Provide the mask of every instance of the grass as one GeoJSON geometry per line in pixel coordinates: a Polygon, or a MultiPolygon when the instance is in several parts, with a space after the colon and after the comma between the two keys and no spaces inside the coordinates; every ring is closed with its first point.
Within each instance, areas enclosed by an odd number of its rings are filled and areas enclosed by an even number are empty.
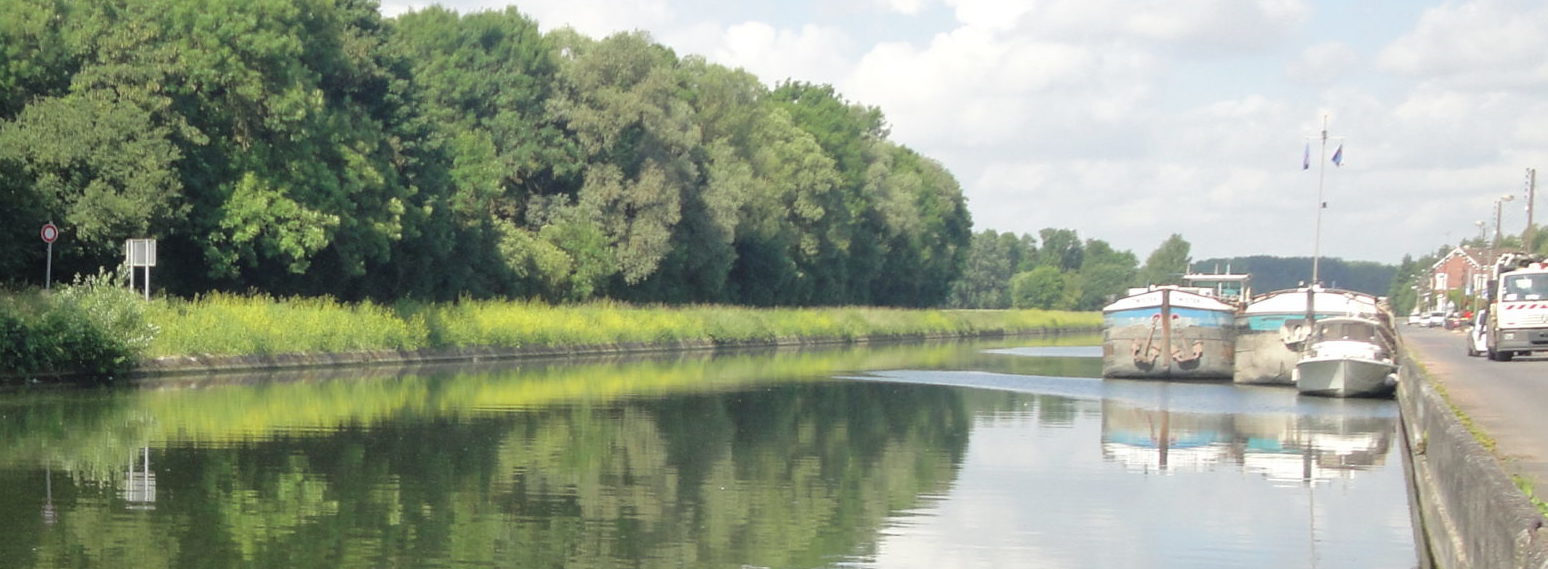
{"type": "Polygon", "coordinates": [[[1532,481],[1520,475],[1512,475],[1511,477],[1517,487],[1521,490],[1544,517],[1548,517],[1548,504],[1535,495],[1534,488],[1532,481]]]}
{"type": "Polygon", "coordinates": [[[1094,329],[1100,325],[1100,314],[1027,310],[995,311],[913,310],[863,307],[759,309],[727,306],[636,306],[609,301],[557,306],[534,302],[472,301],[438,304],[405,302],[390,306],[369,303],[349,304],[323,299],[278,299],[270,297],[211,294],[191,300],[164,299],[150,303],[145,318],[160,329],[147,351],[147,356],[202,355],[251,355],[421,349],[553,347],[557,348],[682,342],[755,343],[809,339],[849,341],[870,337],[1011,333],[1058,329],[1094,329]]]}

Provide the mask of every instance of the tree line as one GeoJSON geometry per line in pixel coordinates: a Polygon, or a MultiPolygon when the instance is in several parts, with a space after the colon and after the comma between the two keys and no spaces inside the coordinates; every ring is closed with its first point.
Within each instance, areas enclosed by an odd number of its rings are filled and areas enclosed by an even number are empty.
{"type": "MultiPolygon", "coordinates": [[[[1168,284],[1184,284],[1182,276],[1188,273],[1250,273],[1253,291],[1262,292],[1303,286],[1310,278],[1312,258],[1257,256],[1193,260],[1189,255],[1192,245],[1177,233],[1166,238],[1140,264],[1134,252],[1117,250],[1101,239],[1081,239],[1073,229],[1044,228],[1036,236],[988,230],[974,234],[961,277],[953,284],[947,304],[959,308],[1039,308],[1073,310],[1097,310],[1126,293],[1129,288],[1168,284]]],[[[1325,285],[1380,295],[1387,294],[1391,284],[1402,278],[1414,263],[1405,257],[1403,268],[1371,262],[1325,258],[1320,261],[1320,276],[1325,285]]]]}
{"type": "Polygon", "coordinates": [[[1074,229],[1044,228],[1036,236],[987,230],[974,234],[961,277],[954,282],[947,300],[949,306],[960,308],[1032,308],[1074,310],[1097,310],[1131,288],[1151,284],[1181,284],[1181,277],[1189,268],[1191,245],[1178,234],[1172,234],[1153,251],[1142,266],[1133,252],[1115,249],[1102,239],[1081,239],[1074,229]]]}
{"type": "Polygon", "coordinates": [[[0,279],[38,285],[45,259],[36,231],[49,220],[64,233],[53,249],[54,274],[88,273],[121,263],[124,238],[157,238],[156,289],[180,296],[222,289],[359,299],[524,297],[566,302],[601,297],[647,302],[718,302],[757,305],[856,304],[930,306],[942,304],[973,236],[959,183],[938,162],[888,140],[888,124],[879,109],[850,102],[830,86],[788,81],[771,88],[749,73],[677,54],[638,31],[595,40],[565,28],[545,34],[516,9],[462,14],[436,7],[382,19],[374,2],[354,0],[265,0],[215,3],[192,0],[21,0],[0,4],[0,226],[0,279]]]}

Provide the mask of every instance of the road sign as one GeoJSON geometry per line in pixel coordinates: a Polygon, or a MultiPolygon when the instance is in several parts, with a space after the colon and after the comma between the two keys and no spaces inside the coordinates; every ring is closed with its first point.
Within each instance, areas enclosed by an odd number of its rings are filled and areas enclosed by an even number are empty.
{"type": "Polygon", "coordinates": [[[134,287],[134,268],[145,267],[144,288],[145,299],[150,301],[150,269],[157,264],[156,239],[130,239],[125,242],[126,265],[130,268],[130,288],[134,287]]]}
{"type": "Polygon", "coordinates": [[[156,239],[128,239],[126,243],[126,262],[131,267],[155,267],[157,262],[156,239]]]}
{"type": "Polygon", "coordinates": [[[50,222],[46,222],[42,227],[40,231],[40,237],[45,242],[47,251],[47,257],[45,273],[45,290],[49,290],[51,286],[52,243],[58,238],[59,234],[58,228],[50,222]]]}

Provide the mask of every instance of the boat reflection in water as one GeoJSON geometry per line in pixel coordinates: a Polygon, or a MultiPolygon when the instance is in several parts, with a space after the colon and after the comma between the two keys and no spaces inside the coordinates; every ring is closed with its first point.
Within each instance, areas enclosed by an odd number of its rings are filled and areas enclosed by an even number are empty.
{"type": "MultiPolygon", "coordinates": [[[[1189,393],[1184,405],[1171,405],[1169,399],[1181,395],[1168,388],[1154,393],[1153,399],[1109,398],[1102,401],[1102,454],[1105,459],[1122,465],[1129,470],[1150,473],[1214,470],[1234,465],[1275,482],[1309,483],[1349,477],[1359,471],[1383,466],[1396,432],[1397,414],[1389,401],[1296,399],[1293,390],[1258,389],[1230,398],[1213,398],[1204,393],[1189,393]]],[[[1162,387],[1207,388],[1211,386],[1173,386],[1162,387]]]]}

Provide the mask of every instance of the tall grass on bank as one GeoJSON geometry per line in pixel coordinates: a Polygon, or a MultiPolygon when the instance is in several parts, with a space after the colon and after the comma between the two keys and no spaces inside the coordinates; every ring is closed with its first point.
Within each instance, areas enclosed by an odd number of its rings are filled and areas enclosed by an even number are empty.
{"type": "Polygon", "coordinates": [[[556,348],[682,342],[738,343],[807,340],[852,340],[872,336],[961,335],[1020,332],[1043,329],[1094,328],[1100,325],[1099,314],[1046,311],[960,311],[857,308],[758,309],[726,306],[642,307],[610,302],[554,306],[535,302],[473,301],[439,304],[403,302],[396,305],[348,304],[316,299],[286,299],[210,294],[191,301],[163,300],[150,304],[148,318],[162,329],[148,351],[154,356],[187,355],[236,355],[434,348],[556,348]]]}
{"type": "Polygon", "coordinates": [[[162,329],[149,350],[152,356],[205,354],[228,355],[262,355],[311,352],[342,352],[388,349],[414,349],[426,347],[427,332],[422,321],[401,318],[393,309],[372,303],[346,304],[319,298],[276,299],[268,296],[241,296],[222,293],[210,293],[191,300],[163,299],[149,304],[149,318],[162,329]]]}

